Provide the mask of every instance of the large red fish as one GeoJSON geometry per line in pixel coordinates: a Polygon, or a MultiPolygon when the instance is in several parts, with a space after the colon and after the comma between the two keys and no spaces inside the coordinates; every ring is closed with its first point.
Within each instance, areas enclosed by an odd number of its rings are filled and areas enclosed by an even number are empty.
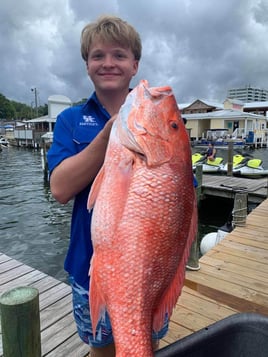
{"type": "Polygon", "coordinates": [[[94,329],[104,310],[107,309],[111,320],[116,349],[116,357],[153,357],[151,334],[161,328],[166,314],[170,316],[180,294],[184,280],[185,266],[192,241],[195,237],[197,224],[196,201],[194,189],[189,138],[180,115],[175,98],[170,87],[149,87],[147,81],[142,81],[128,96],[113,125],[103,167],[94,181],[89,198],[88,207],[93,208],[92,227],[92,237],[94,249],[90,272],[90,309],[94,329]]]}

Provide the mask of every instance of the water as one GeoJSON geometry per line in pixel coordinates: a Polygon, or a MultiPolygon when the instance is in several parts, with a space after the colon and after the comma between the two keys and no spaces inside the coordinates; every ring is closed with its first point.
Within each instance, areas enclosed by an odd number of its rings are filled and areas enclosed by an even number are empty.
{"type": "Polygon", "coordinates": [[[0,152],[0,252],[5,254],[61,280],[66,282],[66,274],[63,269],[63,264],[69,240],[69,231],[72,204],[64,205],[58,204],[52,197],[48,186],[44,184],[43,177],[40,152],[21,149],[11,147],[0,152]]]}
{"type": "MultiPolygon", "coordinates": [[[[10,147],[0,152],[0,252],[20,261],[34,268],[42,271],[62,281],[66,281],[66,274],[63,268],[64,260],[69,242],[69,236],[72,202],[62,206],[52,198],[48,185],[44,184],[40,152],[10,147]]],[[[215,201],[208,199],[201,203],[199,215],[199,230],[201,238],[204,234],[214,231],[225,223],[233,207],[231,200],[215,201]]],[[[268,149],[260,149],[249,153],[263,160],[265,168],[268,168],[268,149]]],[[[227,157],[227,150],[217,150],[217,155],[227,157]]]]}

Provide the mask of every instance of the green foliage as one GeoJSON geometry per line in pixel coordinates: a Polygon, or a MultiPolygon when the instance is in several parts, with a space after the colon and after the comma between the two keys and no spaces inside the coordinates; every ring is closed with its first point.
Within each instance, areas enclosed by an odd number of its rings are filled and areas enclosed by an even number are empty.
{"type": "Polygon", "coordinates": [[[16,113],[16,111],[13,105],[4,95],[0,94],[0,116],[1,118],[5,118],[10,119],[14,117],[16,113]]]}
{"type": "Polygon", "coordinates": [[[21,103],[11,100],[7,99],[4,95],[0,93],[0,119],[17,120],[27,119],[31,119],[37,117],[43,116],[48,114],[48,105],[46,104],[43,106],[39,106],[37,111],[36,112],[36,108],[33,108],[23,103],[21,103]]]}

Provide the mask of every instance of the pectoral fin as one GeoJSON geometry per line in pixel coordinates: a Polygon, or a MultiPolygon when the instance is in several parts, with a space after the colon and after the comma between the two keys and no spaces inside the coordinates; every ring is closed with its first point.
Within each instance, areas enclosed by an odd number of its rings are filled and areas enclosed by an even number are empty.
{"type": "Polygon", "coordinates": [[[104,176],[105,169],[103,165],[96,177],[91,187],[91,188],[88,199],[87,206],[88,210],[90,211],[93,207],[95,203],[101,186],[104,176]]]}

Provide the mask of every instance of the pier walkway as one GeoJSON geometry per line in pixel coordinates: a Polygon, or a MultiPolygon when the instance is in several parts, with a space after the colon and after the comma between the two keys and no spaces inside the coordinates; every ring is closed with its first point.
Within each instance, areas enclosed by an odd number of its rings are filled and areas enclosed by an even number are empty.
{"type": "Polygon", "coordinates": [[[187,271],[184,288],[171,319],[170,329],[167,336],[161,342],[161,346],[169,344],[211,324],[235,313],[254,312],[268,316],[268,198],[247,216],[246,227],[237,227],[230,233],[217,245],[207,253],[199,260],[200,266],[200,271],[187,271]]]}
{"type": "MultiPolygon", "coordinates": [[[[268,316],[268,199],[266,199],[248,215],[245,227],[238,227],[230,233],[216,246],[200,259],[200,271],[187,271],[184,288],[172,315],[168,334],[160,343],[160,347],[167,345],[226,317],[239,312],[256,312],[268,316]]],[[[42,356],[51,357],[85,357],[88,353],[88,348],[82,343],[77,335],[72,315],[71,290],[68,285],[7,256],[0,253],[0,294],[14,287],[30,285],[37,288],[40,293],[40,308],[41,330],[42,356]]],[[[3,355],[1,342],[0,344],[0,356],[3,355]]]]}
{"type": "Polygon", "coordinates": [[[230,176],[213,174],[202,174],[202,195],[210,195],[220,197],[229,198],[233,198],[236,191],[248,192],[248,203],[260,203],[267,198],[268,194],[268,178],[246,178],[230,176]]]}

